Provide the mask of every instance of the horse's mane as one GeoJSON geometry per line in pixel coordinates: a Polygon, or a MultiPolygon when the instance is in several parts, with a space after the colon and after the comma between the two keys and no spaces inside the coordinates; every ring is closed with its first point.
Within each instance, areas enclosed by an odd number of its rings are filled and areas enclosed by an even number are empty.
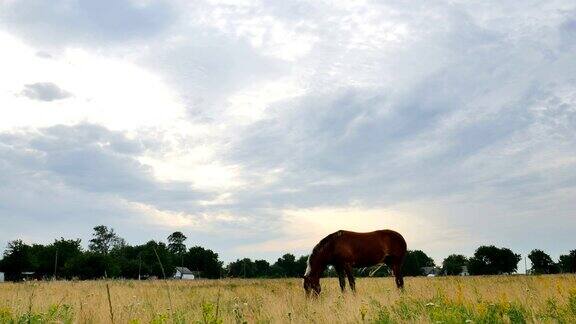
{"type": "Polygon", "coordinates": [[[322,239],[320,241],[313,249],[310,255],[308,256],[306,272],[305,271],[305,276],[310,274],[311,270],[310,260],[312,256],[317,255],[317,254],[322,252],[334,239],[342,235],[343,231],[339,229],[339,231],[332,233],[328,235],[322,239]]]}
{"type": "Polygon", "coordinates": [[[339,229],[339,231],[332,233],[321,239],[319,243],[314,247],[312,251],[312,255],[316,253],[320,252],[331,242],[337,237],[341,236],[343,231],[339,229]]]}

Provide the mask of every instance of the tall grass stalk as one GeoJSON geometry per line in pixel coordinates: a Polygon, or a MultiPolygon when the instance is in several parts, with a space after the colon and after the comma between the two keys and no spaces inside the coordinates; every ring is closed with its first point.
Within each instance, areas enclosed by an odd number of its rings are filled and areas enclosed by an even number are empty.
{"type": "Polygon", "coordinates": [[[170,288],[164,269],[163,265],[161,261],[157,252],[156,248],[154,247],[153,249],[159,263],[163,277],[165,284],[169,303],[170,311],[172,322],[174,322],[174,309],[173,307],[171,295],[170,288]]]}
{"type": "Polygon", "coordinates": [[[28,304],[27,323],[29,324],[31,323],[32,313],[33,302],[35,291],[36,286],[33,283],[32,285],[32,290],[30,294],[28,304]]]}
{"type": "Polygon", "coordinates": [[[110,284],[106,283],[107,297],[108,301],[109,311],[111,322],[113,324],[114,324],[114,315],[111,298],[110,292],[109,285],[110,284]]]}

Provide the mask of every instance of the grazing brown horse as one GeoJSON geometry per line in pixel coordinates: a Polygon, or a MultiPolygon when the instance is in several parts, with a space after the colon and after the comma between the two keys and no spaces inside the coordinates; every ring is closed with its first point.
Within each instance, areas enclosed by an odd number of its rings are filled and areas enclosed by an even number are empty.
{"type": "Polygon", "coordinates": [[[340,230],[325,237],[316,245],[308,259],[308,263],[304,279],[304,288],[308,296],[312,292],[319,294],[321,290],[320,283],[320,277],[328,265],[333,265],[338,274],[341,291],[345,290],[345,274],[348,279],[350,287],[355,292],[355,280],[353,274],[353,267],[368,267],[383,263],[392,268],[397,288],[403,288],[403,279],[401,271],[407,249],[406,243],[401,234],[391,230],[384,230],[362,233],[340,230]]]}

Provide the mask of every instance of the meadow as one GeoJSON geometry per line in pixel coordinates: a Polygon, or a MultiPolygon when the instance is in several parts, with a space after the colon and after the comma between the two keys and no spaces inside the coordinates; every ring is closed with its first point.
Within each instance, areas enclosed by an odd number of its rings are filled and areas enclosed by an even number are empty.
{"type": "Polygon", "coordinates": [[[414,322],[425,323],[576,323],[576,275],[514,276],[407,278],[404,292],[395,289],[392,278],[357,278],[357,293],[340,293],[336,278],[322,279],[323,291],[318,299],[306,299],[299,279],[239,279],[180,281],[69,281],[10,283],[0,283],[0,323],[216,323],[410,323],[414,322]]]}

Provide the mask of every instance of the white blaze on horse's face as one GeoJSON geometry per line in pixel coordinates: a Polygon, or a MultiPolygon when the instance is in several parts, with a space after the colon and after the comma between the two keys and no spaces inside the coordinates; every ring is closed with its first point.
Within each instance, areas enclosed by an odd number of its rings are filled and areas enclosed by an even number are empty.
{"type": "Polygon", "coordinates": [[[311,271],[310,260],[310,255],[307,260],[307,266],[304,276],[309,276],[311,271]]]}
{"type": "Polygon", "coordinates": [[[304,285],[303,285],[307,296],[310,296],[313,292],[316,296],[320,294],[321,289],[318,276],[311,276],[311,268],[310,261],[311,253],[307,261],[307,266],[305,274],[303,277],[304,279],[304,285]]]}

